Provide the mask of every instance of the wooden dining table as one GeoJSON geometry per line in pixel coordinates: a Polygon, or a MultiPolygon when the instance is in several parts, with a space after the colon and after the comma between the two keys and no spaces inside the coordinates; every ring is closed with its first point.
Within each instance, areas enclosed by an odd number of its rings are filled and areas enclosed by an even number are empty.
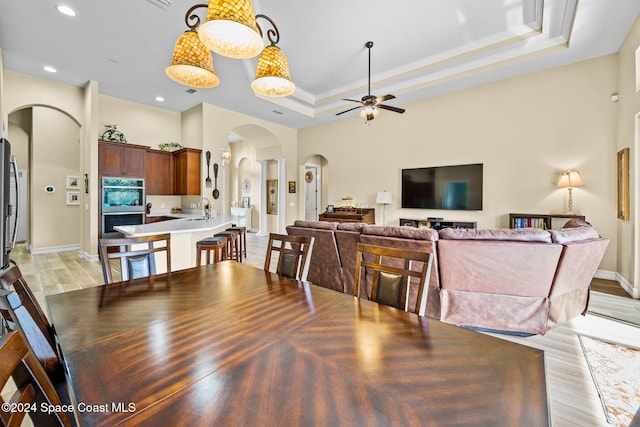
{"type": "Polygon", "coordinates": [[[226,261],[138,280],[88,288],[47,296],[47,304],[64,362],[78,423],[87,426],[145,425],[154,426],[359,426],[482,426],[549,425],[543,351],[430,319],[304,282],[288,279],[241,263],[226,261]]]}

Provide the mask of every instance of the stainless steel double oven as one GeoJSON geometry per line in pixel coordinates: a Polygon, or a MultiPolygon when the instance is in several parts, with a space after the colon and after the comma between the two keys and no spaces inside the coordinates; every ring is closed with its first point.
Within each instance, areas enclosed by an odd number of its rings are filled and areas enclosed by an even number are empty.
{"type": "Polygon", "coordinates": [[[103,177],[101,197],[102,214],[101,229],[103,238],[118,237],[122,235],[113,228],[116,226],[145,224],[145,187],[143,178],[133,178],[103,177]]]}

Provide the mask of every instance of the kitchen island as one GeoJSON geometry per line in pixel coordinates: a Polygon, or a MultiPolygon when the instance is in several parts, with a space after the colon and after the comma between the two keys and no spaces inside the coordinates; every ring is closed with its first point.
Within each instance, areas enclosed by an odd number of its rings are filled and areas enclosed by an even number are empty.
{"type": "MultiPolygon", "coordinates": [[[[139,225],[125,226],[115,226],[115,230],[122,233],[127,237],[136,237],[167,233],[171,233],[171,270],[176,271],[196,266],[196,242],[204,238],[209,237],[232,226],[233,222],[233,216],[220,215],[207,219],[197,215],[192,215],[185,218],[176,219],[139,225]]],[[[156,257],[156,262],[158,272],[166,271],[166,263],[163,256],[156,257]]]]}

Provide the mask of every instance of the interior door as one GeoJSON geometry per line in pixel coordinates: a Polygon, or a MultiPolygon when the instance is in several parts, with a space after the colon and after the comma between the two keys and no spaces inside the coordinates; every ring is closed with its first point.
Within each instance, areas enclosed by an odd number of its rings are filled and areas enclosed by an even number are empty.
{"type": "Polygon", "coordinates": [[[320,192],[321,187],[320,184],[320,167],[312,165],[307,165],[305,168],[304,182],[305,198],[305,220],[310,221],[314,221],[318,220],[321,193],[320,192]]]}

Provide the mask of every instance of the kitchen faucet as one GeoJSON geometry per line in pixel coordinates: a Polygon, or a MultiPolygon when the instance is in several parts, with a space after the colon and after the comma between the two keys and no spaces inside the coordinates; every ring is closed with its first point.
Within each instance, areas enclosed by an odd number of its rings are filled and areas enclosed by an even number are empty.
{"type": "Polygon", "coordinates": [[[211,218],[210,213],[210,201],[206,197],[202,197],[200,201],[198,202],[197,207],[200,207],[203,201],[205,202],[204,207],[203,206],[204,213],[203,215],[204,219],[208,221],[211,218]]]}

